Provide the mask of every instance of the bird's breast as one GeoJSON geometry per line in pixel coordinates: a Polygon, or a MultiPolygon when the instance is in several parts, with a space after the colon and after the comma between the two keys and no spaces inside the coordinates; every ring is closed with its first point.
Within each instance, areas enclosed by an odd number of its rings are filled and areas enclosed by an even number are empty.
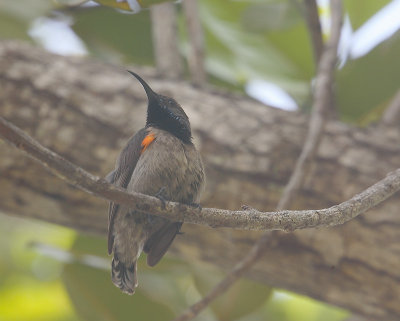
{"type": "Polygon", "coordinates": [[[128,190],[142,193],[150,195],[156,195],[163,187],[165,191],[163,196],[169,200],[188,203],[198,202],[199,195],[203,184],[204,179],[203,166],[201,162],[200,156],[192,144],[186,144],[173,135],[165,131],[157,129],[150,129],[147,135],[142,142],[142,152],[135,168],[128,186],[128,190]]]}

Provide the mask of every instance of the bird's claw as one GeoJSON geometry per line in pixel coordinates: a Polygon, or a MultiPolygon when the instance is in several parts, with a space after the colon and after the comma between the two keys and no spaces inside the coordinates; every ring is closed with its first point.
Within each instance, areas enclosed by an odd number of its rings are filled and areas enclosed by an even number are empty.
{"type": "Polygon", "coordinates": [[[200,210],[199,211],[203,210],[202,209],[202,207],[200,203],[191,203],[187,205],[189,205],[189,206],[200,210]]]}
{"type": "Polygon", "coordinates": [[[163,210],[166,208],[166,202],[167,200],[165,196],[166,188],[164,187],[162,187],[157,193],[155,196],[156,197],[162,202],[162,205],[161,206],[163,210]]]}

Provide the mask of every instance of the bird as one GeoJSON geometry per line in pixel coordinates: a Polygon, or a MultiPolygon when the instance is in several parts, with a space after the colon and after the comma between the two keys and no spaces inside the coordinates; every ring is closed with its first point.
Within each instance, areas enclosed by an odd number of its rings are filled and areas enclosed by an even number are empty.
{"type": "MultiPolygon", "coordinates": [[[[140,82],[146,93],[148,102],[146,123],[145,127],[141,129],[129,139],[116,161],[115,169],[106,176],[106,180],[110,183],[130,191],[158,197],[163,201],[174,201],[200,208],[200,195],[204,189],[205,181],[204,167],[200,154],[195,147],[192,140],[192,134],[189,119],[181,106],[172,98],[154,92],[146,82],[135,72],[127,71],[140,82]]],[[[111,266],[111,278],[113,283],[125,293],[133,295],[138,285],[137,272],[137,261],[142,252],[147,253],[147,264],[152,267],[159,262],[170,246],[176,235],[180,233],[182,222],[174,222],[159,216],[138,212],[127,207],[111,201],[109,205],[108,240],[108,253],[113,255],[111,266]]]]}

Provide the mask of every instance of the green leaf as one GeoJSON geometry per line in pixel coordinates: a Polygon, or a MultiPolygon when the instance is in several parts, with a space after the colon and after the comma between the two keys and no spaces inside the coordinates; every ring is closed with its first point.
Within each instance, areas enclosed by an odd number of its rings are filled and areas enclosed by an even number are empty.
{"type": "Polygon", "coordinates": [[[167,320],[172,319],[173,315],[170,309],[169,310],[166,306],[149,299],[139,288],[133,296],[129,296],[123,293],[112,284],[109,272],[99,270],[78,264],[70,264],[65,267],[62,277],[68,292],[78,314],[86,321],[108,321],[112,320],[129,321],[134,319],[141,320],[167,320]]]}
{"type": "Polygon", "coordinates": [[[0,13],[0,38],[14,38],[28,40],[29,38],[27,33],[28,27],[29,25],[24,21],[8,14],[1,12],[0,13]]]}
{"type": "MultiPolygon", "coordinates": [[[[174,315],[169,307],[161,303],[154,300],[139,287],[133,296],[128,296],[115,287],[111,281],[110,272],[93,268],[80,264],[67,264],[63,272],[62,279],[78,314],[86,321],[104,321],[117,320],[121,321],[142,320],[167,320],[172,319],[174,315]]],[[[74,245],[72,250],[76,253],[83,253],[88,250],[87,254],[96,255],[101,254],[105,255],[106,251],[106,243],[104,239],[93,238],[80,236],[74,245]]],[[[158,291],[155,287],[154,291],[158,291]]]]}
{"type": "MultiPolygon", "coordinates": [[[[243,278],[238,281],[225,293],[214,302],[210,307],[220,321],[236,320],[253,312],[258,308],[259,308],[271,297],[272,289],[265,285],[243,278]]],[[[219,281],[223,279],[224,274],[216,270],[203,266],[200,268],[193,268],[193,275],[196,287],[202,296],[206,295],[219,281]]]]}
{"type": "MultiPolygon", "coordinates": [[[[102,5],[107,6],[126,11],[128,11],[132,12],[135,8],[132,8],[127,0],[122,1],[112,0],[93,0],[96,2],[102,5]]],[[[171,2],[174,0],[137,0],[137,5],[142,8],[149,8],[150,6],[164,2],[171,2]]]]}
{"type": "Polygon", "coordinates": [[[340,109],[340,112],[344,120],[359,122],[369,113],[388,101],[392,97],[399,87],[400,81],[400,64],[398,64],[400,48],[400,31],[393,36],[381,44],[366,55],[356,60],[350,61],[337,74],[337,103],[340,109]]]}
{"type": "Polygon", "coordinates": [[[104,60],[113,61],[118,60],[133,62],[140,64],[151,64],[153,61],[153,50],[150,23],[149,11],[143,11],[135,15],[126,15],[105,7],[99,7],[86,10],[82,10],[74,13],[75,22],[73,26],[74,31],[83,39],[90,50],[96,55],[104,60]]]}
{"type": "Polygon", "coordinates": [[[101,257],[105,257],[110,258],[107,254],[107,242],[105,238],[101,237],[84,235],[85,234],[79,234],[70,250],[73,254],[77,255],[84,254],[89,254],[101,257]]]}
{"type": "MultiPolygon", "coordinates": [[[[299,104],[303,104],[309,96],[310,82],[314,74],[314,64],[307,29],[302,17],[291,1],[270,0],[266,2],[261,2],[252,0],[234,1],[229,1],[229,11],[225,0],[204,0],[199,3],[200,16],[204,28],[207,51],[206,62],[206,67],[211,79],[217,78],[229,84],[231,88],[242,89],[247,80],[257,78],[272,82],[287,91],[299,104]],[[265,19],[264,14],[270,18],[265,19]]],[[[122,15],[118,12],[101,7],[73,12],[75,19],[74,29],[84,41],[91,51],[101,58],[114,61],[133,62],[141,64],[154,64],[153,49],[149,14],[147,10],[133,16],[129,15],[122,15]]],[[[184,20],[181,15],[180,24],[183,33],[185,27],[184,20]]]]}
{"type": "Polygon", "coordinates": [[[106,6],[118,9],[127,11],[131,11],[132,10],[129,5],[127,1],[119,2],[118,2],[115,0],[93,0],[96,2],[104,6],[106,6]]]}
{"type": "Polygon", "coordinates": [[[293,26],[299,22],[300,18],[296,9],[289,1],[285,2],[279,1],[281,2],[257,3],[249,5],[242,13],[242,23],[245,29],[255,32],[262,32],[266,31],[287,29],[293,26]]]}
{"type": "Polygon", "coordinates": [[[307,28],[299,12],[295,10],[293,6],[281,1],[277,1],[265,3],[259,3],[249,0],[230,2],[227,11],[225,1],[217,1],[205,0],[201,2],[201,16],[205,30],[207,49],[207,68],[209,73],[232,84],[243,85],[247,80],[256,78],[268,81],[280,86],[301,104],[308,98],[310,88],[309,84],[314,72],[314,66],[307,28]],[[258,9],[269,16],[274,16],[280,11],[282,19],[269,19],[269,23],[261,19],[263,14],[256,15],[258,9]]]}
{"type": "Polygon", "coordinates": [[[264,312],[264,317],[261,319],[270,320],[275,320],[296,321],[301,320],[314,321],[318,321],[322,320],[327,321],[339,321],[344,320],[349,316],[349,312],[339,308],[315,300],[308,297],[284,291],[275,291],[275,294],[265,307],[264,312]]]}
{"type": "Polygon", "coordinates": [[[392,0],[361,0],[363,1],[355,0],[344,0],[344,6],[346,11],[349,15],[352,26],[356,30],[377,12],[392,0]]]}

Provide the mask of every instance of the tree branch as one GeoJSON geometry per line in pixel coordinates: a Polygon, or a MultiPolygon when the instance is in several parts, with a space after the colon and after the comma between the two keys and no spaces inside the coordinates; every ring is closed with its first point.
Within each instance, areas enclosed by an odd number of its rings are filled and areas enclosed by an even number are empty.
{"type": "Polygon", "coordinates": [[[204,37],[198,10],[198,5],[197,0],[186,0],[182,2],[182,6],[185,16],[186,23],[188,36],[189,49],[187,57],[192,83],[199,86],[203,86],[206,80],[206,75],[204,63],[204,37]]]}
{"type": "Polygon", "coordinates": [[[315,64],[318,65],[322,54],[324,45],[323,42],[322,30],[316,0],[304,0],[305,8],[305,17],[307,24],[311,40],[313,51],[314,56],[315,64]]]}
{"type": "Polygon", "coordinates": [[[176,10],[175,4],[170,2],[165,2],[151,7],[150,9],[153,40],[155,59],[156,61],[157,71],[166,78],[178,78],[182,76],[183,66],[182,58],[179,51],[178,44],[176,10]]]}
{"type": "Polygon", "coordinates": [[[224,227],[248,230],[280,230],[293,231],[299,229],[315,227],[323,227],[339,225],[344,223],[382,202],[400,189],[400,168],[391,173],[385,178],[349,200],[327,209],[315,210],[268,212],[262,212],[252,209],[241,211],[233,211],[210,208],[197,209],[183,204],[172,202],[166,202],[165,210],[162,203],[158,198],[138,193],[129,193],[108,183],[104,179],[94,176],[55,153],[44,147],[17,127],[0,117],[0,136],[41,163],[59,177],[71,184],[89,193],[107,200],[128,206],[138,211],[149,213],[176,221],[205,225],[212,227],[224,227]]]}

